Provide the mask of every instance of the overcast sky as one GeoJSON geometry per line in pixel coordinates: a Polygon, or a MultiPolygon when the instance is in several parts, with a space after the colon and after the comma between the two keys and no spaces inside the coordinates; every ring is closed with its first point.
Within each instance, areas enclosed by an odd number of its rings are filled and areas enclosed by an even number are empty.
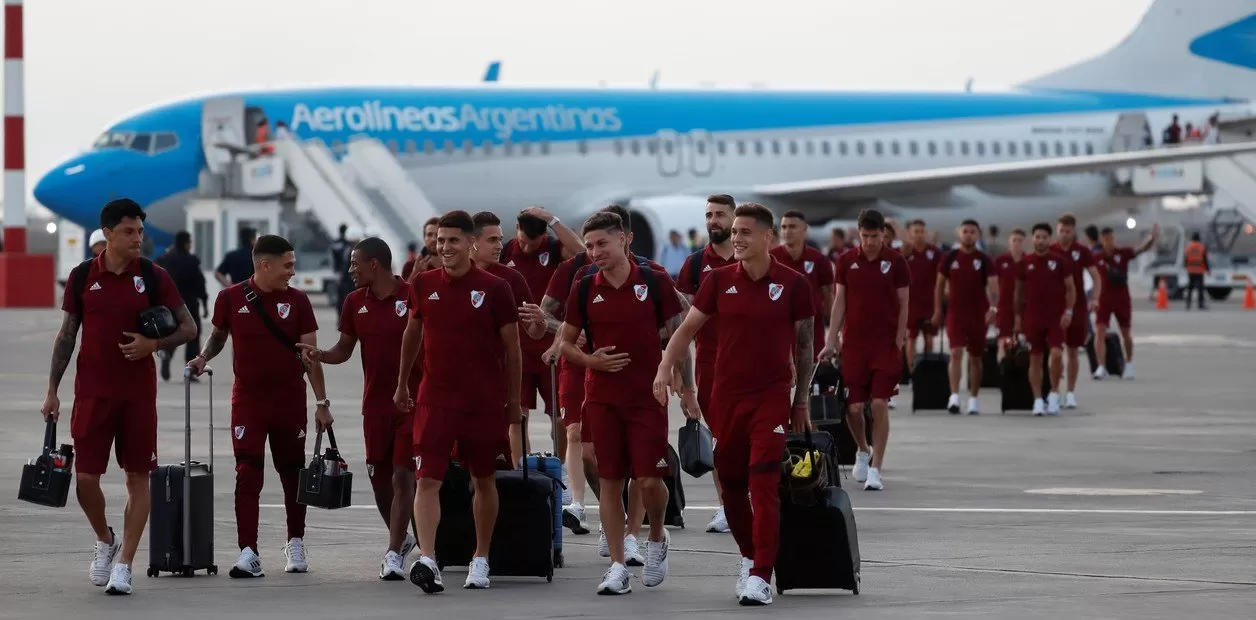
{"type": "Polygon", "coordinates": [[[641,0],[631,3],[590,0],[464,0],[455,3],[426,0],[110,0],[26,0],[25,29],[28,193],[43,172],[87,146],[109,124],[153,103],[227,89],[300,85],[373,84],[468,84],[480,79],[489,60],[503,60],[502,82],[511,85],[642,85],[661,70],[660,88],[713,85],[838,89],[961,89],[970,76],[979,90],[1008,86],[1106,50],[1131,31],[1152,0],[778,0],[770,3],[697,0],[641,0]]]}

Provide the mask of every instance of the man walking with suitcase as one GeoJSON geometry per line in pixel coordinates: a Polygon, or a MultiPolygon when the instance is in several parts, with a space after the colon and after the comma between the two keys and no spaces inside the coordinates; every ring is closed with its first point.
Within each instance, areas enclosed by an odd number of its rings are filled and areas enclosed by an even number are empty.
{"type": "Polygon", "coordinates": [[[781,455],[785,447],[788,425],[797,429],[807,423],[808,390],[814,362],[813,337],[815,307],[810,284],[804,276],[774,259],[770,252],[774,225],[772,212],[759,204],[747,203],[736,207],[731,230],[736,264],[715,269],[700,286],[691,311],[671,339],[655,376],[652,390],[661,403],[666,401],[672,366],[687,354],[689,344],[710,317],[719,317],[717,369],[711,401],[716,468],[721,472],[722,497],[730,526],[742,557],[735,593],[741,605],[764,605],[772,603],[770,583],[779,545],[781,455]]]}
{"type": "Polygon", "coordinates": [[[76,496],[97,538],[88,575],[93,585],[105,587],[108,594],[131,594],[131,565],[150,513],[150,474],[157,466],[156,367],[151,354],[162,348],[173,348],[196,337],[196,326],[170,275],[158,265],[151,268],[156,281],[145,280],[141,252],[145,214],[138,204],[126,198],[109,202],[101,211],[100,220],[107,248],[95,258],[76,267],[68,278],[62,302],[63,322],[54,342],[47,395],[41,410],[45,419],[60,420],[59,384],[73,356],[78,332],[82,327],[82,348],[78,356],[71,425],[75,453],[76,496]],[[100,479],[107,467],[112,444],[116,443],[117,463],[126,473],[127,498],[123,535],[119,538],[108,522],[100,479]],[[140,313],[150,307],[147,287],[158,287],[160,303],[170,309],[180,324],[177,333],[156,341],[138,334],[140,313]]]}
{"type": "Polygon", "coordinates": [[[464,586],[469,589],[490,587],[488,557],[498,513],[498,499],[495,475],[498,461],[508,461],[508,420],[520,419],[520,388],[521,364],[517,306],[508,283],[477,267],[471,257],[476,240],[472,217],[464,211],[450,211],[438,221],[437,251],[442,267],[415,275],[408,305],[410,319],[403,335],[394,404],[402,411],[415,411],[413,434],[417,485],[414,508],[422,556],[410,568],[410,580],[430,595],[444,591],[440,570],[434,558],[437,529],[441,517],[440,491],[456,441],[460,460],[471,473],[474,490],[473,511],[477,543],[464,586]],[[416,398],[406,383],[415,363],[422,363],[424,371],[416,398]],[[416,360],[422,342],[423,360],[416,360]]]}
{"type": "MultiPolygon", "coordinates": [[[[309,363],[336,364],[348,362],[359,341],[362,347],[361,359],[364,381],[361,405],[367,469],[377,507],[389,531],[389,544],[380,568],[380,580],[404,580],[404,560],[418,543],[409,531],[415,486],[412,431],[413,411],[398,411],[392,400],[398,378],[402,337],[409,320],[410,284],[392,273],[391,249],[378,237],[367,237],[351,249],[348,270],[355,287],[346,299],[340,317],[338,342],[330,349],[322,350],[307,344],[298,344],[309,363]]],[[[412,391],[417,391],[422,370],[416,365],[409,374],[408,385],[412,391]]]]}
{"type": "Polygon", "coordinates": [[[1019,270],[1018,265],[1024,254],[1025,232],[1019,228],[1014,228],[1008,235],[1008,251],[995,259],[995,272],[998,278],[999,285],[996,309],[996,323],[1000,345],[1000,358],[1011,350],[1015,344],[1016,309],[1015,302],[1015,293],[1019,270]]]}
{"type": "Polygon", "coordinates": [[[201,354],[186,365],[198,376],[232,337],[234,380],[231,411],[232,441],[236,462],[235,509],[240,555],[229,573],[232,578],[264,577],[258,545],[259,501],[264,479],[265,447],[269,439],[273,465],[283,486],[288,541],[284,548],[286,558],[285,573],[303,573],[309,569],[304,543],[306,507],[297,501],[300,469],[305,465],[305,444],[307,428],[306,374],[316,399],[315,419],[317,429],[327,428],[332,422],[321,365],[306,365],[297,344],[317,346],[317,322],[309,300],[305,293],[288,285],[295,272],[295,252],[288,240],[276,235],[262,235],[253,246],[254,276],[218,292],[212,321],[214,329],[201,354]]]}
{"type": "Polygon", "coordinates": [[[1065,333],[1074,320],[1076,298],[1081,294],[1075,287],[1073,273],[1076,268],[1069,257],[1051,250],[1051,226],[1046,223],[1038,223],[1032,228],[1033,251],[1019,262],[1016,292],[1016,321],[1015,332],[1024,334],[1030,351],[1029,382],[1034,395],[1033,415],[1059,415],[1060,407],[1058,394],[1062,365],[1062,348],[1065,343],[1065,333]],[[1044,406],[1042,390],[1043,384],[1043,355],[1049,351],[1051,398],[1044,406]]]}
{"type": "Polygon", "coordinates": [[[855,480],[864,483],[864,490],[882,490],[883,484],[880,473],[889,438],[889,400],[897,391],[901,373],[901,352],[905,344],[909,303],[910,275],[906,261],[885,243],[885,218],[876,209],[866,209],[858,217],[860,246],[844,253],[839,260],[836,273],[837,285],[830,334],[820,359],[827,360],[841,352],[841,374],[849,390],[849,428],[858,446],[853,473],[855,480]],[[874,454],[868,444],[864,424],[864,404],[870,400],[872,409],[874,454]]]}
{"type": "MultiPolygon", "coordinates": [[[[669,493],[662,478],[670,473],[667,408],[651,394],[651,382],[663,352],[658,337],[668,337],[680,324],[684,311],[666,271],[641,266],[629,259],[627,237],[621,217],[604,211],[589,218],[582,230],[589,259],[600,270],[577,281],[567,300],[565,319],[559,338],[564,358],[591,371],[586,389],[585,418],[593,421],[593,440],[598,458],[601,513],[612,563],[598,587],[599,594],[625,594],[632,591],[625,556],[625,530],[624,483],[630,477],[636,480],[650,524],[642,581],[648,588],[661,584],[666,577],[669,536],[664,525],[669,493]],[[582,329],[587,337],[589,354],[574,344],[582,329]]],[[[682,363],[684,409],[697,416],[692,359],[687,353],[676,361],[682,363]]]]}
{"type": "Polygon", "coordinates": [[[946,330],[950,348],[949,376],[951,392],[947,407],[951,415],[960,413],[959,391],[963,370],[963,354],[967,349],[968,359],[969,398],[966,413],[976,416],[979,412],[978,394],[981,384],[987,329],[993,320],[998,306],[998,280],[993,268],[990,257],[976,247],[980,227],[976,221],[970,219],[963,222],[958,231],[959,247],[946,254],[941,263],[935,280],[933,324],[940,324],[942,317],[941,307],[943,297],[949,293],[946,330]]]}
{"type": "Polygon", "coordinates": [[[917,337],[923,335],[923,353],[933,353],[933,341],[939,329],[934,290],[943,253],[937,246],[926,242],[926,226],[924,220],[916,219],[907,223],[909,241],[903,247],[901,252],[907,262],[911,277],[906,347],[904,352],[909,369],[914,370],[917,337]]]}

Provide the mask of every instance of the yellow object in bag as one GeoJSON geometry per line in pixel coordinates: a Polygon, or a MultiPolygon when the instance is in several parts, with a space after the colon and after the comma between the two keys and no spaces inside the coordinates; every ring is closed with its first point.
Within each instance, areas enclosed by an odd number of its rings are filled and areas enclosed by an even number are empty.
{"type": "Polygon", "coordinates": [[[812,477],[812,463],[820,463],[823,457],[817,449],[810,453],[810,459],[805,454],[799,457],[794,464],[790,475],[795,478],[806,479],[812,477]]]}

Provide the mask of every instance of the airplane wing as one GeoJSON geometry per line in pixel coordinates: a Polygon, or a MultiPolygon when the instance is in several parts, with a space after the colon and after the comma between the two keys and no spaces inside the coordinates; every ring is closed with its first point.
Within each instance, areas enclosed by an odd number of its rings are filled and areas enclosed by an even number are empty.
{"type": "Polygon", "coordinates": [[[1256,151],[1256,141],[1243,143],[1176,146],[1134,151],[939,168],[903,172],[883,173],[752,186],[751,191],[760,195],[780,197],[853,200],[878,198],[893,194],[938,191],[959,185],[971,185],[983,183],[1035,180],[1046,175],[1103,171],[1147,165],[1221,157],[1256,151]]]}

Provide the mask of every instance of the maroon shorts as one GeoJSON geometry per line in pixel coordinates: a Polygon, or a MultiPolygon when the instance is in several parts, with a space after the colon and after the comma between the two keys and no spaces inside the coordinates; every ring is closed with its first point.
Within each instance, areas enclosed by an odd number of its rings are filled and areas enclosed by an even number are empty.
{"type": "Polygon", "coordinates": [[[970,320],[961,322],[952,314],[951,319],[947,321],[946,330],[950,350],[965,349],[972,355],[981,355],[985,353],[987,328],[984,320],[974,321],[970,320]]]}
{"type": "Polygon", "coordinates": [[[521,408],[534,411],[537,407],[537,392],[540,391],[542,400],[546,403],[545,413],[550,415],[554,413],[555,402],[551,404],[553,384],[549,368],[545,367],[537,372],[529,372],[525,369],[521,375],[521,408]]]}
{"type": "Polygon", "coordinates": [[[413,450],[417,478],[443,479],[457,443],[457,457],[473,477],[481,478],[493,475],[498,468],[497,461],[510,463],[508,429],[504,408],[478,412],[472,412],[420,404],[414,417],[413,434],[414,439],[413,450]]]}
{"type": "MultiPolygon", "coordinates": [[[[1061,348],[1064,344],[1064,331],[1057,320],[1044,324],[1026,323],[1022,325],[1024,335],[1031,354],[1041,354],[1050,349],[1061,348]]],[[[1084,330],[1085,323],[1081,322],[1084,330]]]]}
{"type": "Polygon", "coordinates": [[[698,361],[695,365],[696,397],[703,416],[707,423],[708,427],[713,426],[714,420],[717,416],[711,407],[711,394],[713,387],[715,375],[715,367],[714,360],[708,361],[698,361]]]}
{"type": "Polygon", "coordinates": [[[1065,345],[1070,348],[1078,348],[1084,346],[1089,336],[1088,311],[1086,307],[1079,307],[1074,310],[1074,314],[1065,335],[1065,345]]]}
{"type": "Polygon", "coordinates": [[[232,406],[231,416],[233,449],[237,460],[237,468],[245,463],[261,470],[264,464],[265,449],[268,439],[272,454],[272,461],[276,469],[300,468],[304,466],[307,429],[307,413],[303,403],[299,406],[280,407],[255,403],[235,402],[232,406]]]}
{"type": "Polygon", "coordinates": [[[613,479],[661,477],[669,475],[668,455],[669,451],[667,410],[657,405],[648,407],[632,406],[617,406],[600,403],[586,402],[585,409],[586,420],[595,420],[593,441],[597,459],[600,479],[613,479]]]}
{"type": "Polygon", "coordinates": [[[565,361],[560,365],[559,378],[559,394],[558,392],[560,418],[565,427],[583,423],[583,403],[585,395],[583,376],[583,367],[571,365],[581,370],[578,379],[568,376],[572,374],[567,368],[560,368],[567,363],[565,361]]]}
{"type": "Polygon", "coordinates": [[[368,413],[363,415],[363,429],[366,457],[366,463],[372,467],[390,465],[410,469],[414,469],[413,448],[413,414],[398,411],[385,413],[368,413]]]}
{"type": "Polygon", "coordinates": [[[897,394],[899,383],[902,377],[902,360],[901,353],[892,341],[881,345],[855,345],[843,346],[840,359],[842,378],[849,389],[848,402],[854,404],[867,402],[870,398],[874,400],[886,400],[897,394]]]}
{"type": "Polygon", "coordinates": [[[103,475],[106,471],[110,450],[113,446],[118,464],[127,473],[147,473],[157,468],[156,443],[157,427],[156,398],[130,399],[110,399],[86,397],[76,397],[71,416],[71,434],[75,450],[75,472],[82,474],[103,475]]]}
{"type": "Polygon", "coordinates": [[[1123,290],[1118,293],[1101,296],[1096,313],[1096,324],[1105,327],[1111,327],[1111,318],[1115,316],[1117,323],[1123,328],[1129,329],[1131,322],[1131,301],[1127,290],[1123,290]]]}
{"type": "Polygon", "coordinates": [[[1015,317],[1014,311],[1010,309],[999,308],[996,316],[995,323],[998,330],[998,336],[1001,340],[1014,337],[1015,317]]]}
{"type": "MultiPolygon", "coordinates": [[[[743,396],[714,398],[712,405],[717,412],[720,423],[719,427],[711,426],[718,461],[732,463],[727,473],[735,478],[744,479],[758,470],[769,468],[773,471],[779,472],[792,410],[790,388],[767,390],[748,397],[743,396]]],[[[725,469],[720,468],[721,477],[725,477],[725,469]]]]}
{"type": "Polygon", "coordinates": [[[914,339],[922,333],[927,336],[933,336],[937,334],[937,327],[930,322],[932,318],[932,311],[926,312],[922,310],[909,309],[909,314],[907,326],[908,336],[910,339],[914,339]]]}

